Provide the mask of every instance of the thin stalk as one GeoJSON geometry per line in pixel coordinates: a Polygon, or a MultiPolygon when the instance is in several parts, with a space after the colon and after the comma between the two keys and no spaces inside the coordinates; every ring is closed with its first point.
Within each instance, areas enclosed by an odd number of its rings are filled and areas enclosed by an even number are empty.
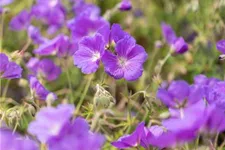
{"type": "Polygon", "coordinates": [[[72,104],[74,102],[73,99],[73,91],[72,84],[70,76],[69,69],[67,69],[66,72],[67,79],[70,91],[70,95],[69,102],[72,104]]]}
{"type": "Polygon", "coordinates": [[[0,29],[0,53],[2,51],[2,47],[3,35],[4,21],[4,19],[5,13],[3,9],[1,20],[0,29]]]}
{"type": "Polygon", "coordinates": [[[80,108],[83,102],[89,88],[93,77],[93,75],[90,75],[86,85],[85,86],[83,93],[80,99],[78,104],[77,105],[76,110],[76,114],[78,114],[80,108]]]}

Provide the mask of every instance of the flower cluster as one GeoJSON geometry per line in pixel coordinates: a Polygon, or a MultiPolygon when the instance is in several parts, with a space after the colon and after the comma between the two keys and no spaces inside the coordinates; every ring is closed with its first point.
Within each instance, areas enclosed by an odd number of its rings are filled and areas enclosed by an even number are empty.
{"type": "Polygon", "coordinates": [[[208,78],[203,75],[199,75],[195,77],[193,85],[190,85],[184,81],[179,80],[177,81],[173,81],[168,88],[159,88],[157,96],[169,109],[170,117],[162,120],[162,126],[152,126],[149,128],[145,127],[143,123],[139,124],[134,132],[130,135],[126,135],[118,139],[119,140],[114,142],[111,144],[118,148],[126,148],[140,146],[147,148],[153,146],[160,148],[166,148],[184,144],[184,143],[192,141],[202,134],[213,135],[217,133],[223,132],[225,129],[225,115],[224,111],[225,97],[225,82],[215,78],[208,78]]]}
{"type": "Polygon", "coordinates": [[[72,119],[72,114],[73,116],[74,109],[73,105],[66,104],[62,104],[57,106],[57,108],[49,107],[43,108],[38,112],[36,116],[36,120],[30,123],[28,130],[29,133],[36,136],[39,141],[47,146],[49,150],[67,150],[76,149],[87,150],[91,149],[95,150],[99,150],[102,146],[105,140],[103,136],[99,134],[89,131],[89,126],[85,119],[78,117],[74,119],[72,119]]]}

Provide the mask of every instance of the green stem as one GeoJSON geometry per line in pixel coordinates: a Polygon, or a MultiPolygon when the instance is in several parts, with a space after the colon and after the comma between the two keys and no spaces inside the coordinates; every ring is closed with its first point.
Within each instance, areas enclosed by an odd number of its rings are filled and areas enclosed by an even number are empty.
{"type": "Polygon", "coordinates": [[[66,72],[67,79],[70,91],[70,96],[69,101],[72,105],[73,101],[74,103],[73,98],[73,91],[72,84],[69,71],[69,67],[66,72]]]}
{"type": "Polygon", "coordinates": [[[80,99],[78,104],[77,105],[76,110],[76,114],[78,114],[80,108],[83,102],[89,88],[93,77],[93,75],[90,75],[86,85],[85,86],[83,93],[80,99]]]}
{"type": "Polygon", "coordinates": [[[3,11],[1,19],[0,30],[0,53],[2,51],[2,47],[3,35],[4,19],[4,15],[5,15],[4,9],[3,11]]]}
{"type": "Polygon", "coordinates": [[[3,99],[3,101],[6,96],[10,82],[10,80],[7,80],[6,85],[4,88],[2,97],[3,99]]]}

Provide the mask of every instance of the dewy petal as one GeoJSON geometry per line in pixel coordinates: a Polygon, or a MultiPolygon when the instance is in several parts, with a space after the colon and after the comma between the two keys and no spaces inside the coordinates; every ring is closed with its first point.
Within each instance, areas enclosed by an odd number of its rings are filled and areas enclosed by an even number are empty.
{"type": "Polygon", "coordinates": [[[7,68],[3,74],[0,76],[3,78],[13,79],[16,78],[21,78],[22,74],[22,70],[24,70],[18,65],[14,62],[9,62],[7,66],[7,68]]]}
{"type": "Polygon", "coordinates": [[[182,37],[179,37],[172,45],[173,50],[174,48],[175,53],[180,54],[182,54],[186,52],[187,50],[188,52],[188,45],[184,40],[182,37]]]}
{"type": "Polygon", "coordinates": [[[21,11],[17,16],[16,16],[11,20],[10,25],[9,25],[12,30],[16,30],[16,31],[25,29],[29,26],[30,22],[30,15],[28,11],[26,10],[21,11]]]}
{"type": "Polygon", "coordinates": [[[168,89],[168,92],[175,98],[177,99],[175,100],[181,101],[181,102],[185,100],[185,98],[187,98],[189,94],[190,89],[189,88],[189,84],[186,82],[182,80],[177,80],[179,81],[173,81],[170,85],[168,89]]]}
{"type": "MultiPolygon", "coordinates": [[[[120,40],[126,37],[127,36],[131,36],[129,34],[122,30],[121,26],[118,24],[116,24],[114,23],[111,28],[111,33],[110,37],[111,35],[111,40],[114,40],[115,44],[116,43],[120,40]]],[[[135,41],[135,39],[131,39],[134,41],[135,41]]]]}
{"type": "Polygon", "coordinates": [[[175,33],[171,26],[165,23],[163,23],[161,24],[162,32],[162,33],[167,43],[171,45],[172,44],[176,41],[177,38],[175,33]]]}
{"type": "Polygon", "coordinates": [[[134,46],[135,46],[136,42],[131,36],[126,36],[126,37],[118,41],[116,45],[115,50],[118,56],[120,57],[127,58],[127,56],[131,51],[134,46]]]}
{"type": "Polygon", "coordinates": [[[6,69],[9,62],[8,58],[4,53],[0,53],[0,75],[2,71],[3,73],[6,69]]]}
{"type": "Polygon", "coordinates": [[[74,57],[74,65],[75,65],[79,68],[81,68],[83,73],[88,74],[95,72],[98,69],[100,60],[104,52],[104,45],[102,36],[99,34],[94,35],[96,36],[90,37],[85,37],[80,41],[79,45],[79,49],[75,52],[74,57]]]}
{"type": "Polygon", "coordinates": [[[216,46],[219,51],[225,54],[225,40],[221,40],[217,42],[216,46]]]}
{"type": "Polygon", "coordinates": [[[102,61],[103,63],[105,68],[105,72],[108,73],[108,74],[116,79],[120,79],[123,78],[124,74],[124,70],[118,65],[118,60],[116,56],[110,52],[109,51],[105,51],[104,56],[103,54],[102,61]]]}

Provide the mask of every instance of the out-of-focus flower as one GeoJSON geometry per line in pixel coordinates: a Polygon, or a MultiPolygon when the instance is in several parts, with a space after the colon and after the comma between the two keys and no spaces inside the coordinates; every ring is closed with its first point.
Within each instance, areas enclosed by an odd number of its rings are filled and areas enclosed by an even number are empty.
{"type": "Polygon", "coordinates": [[[28,130],[29,132],[37,137],[40,142],[45,143],[49,150],[69,150],[74,149],[87,150],[91,149],[93,150],[97,150],[101,149],[101,148],[104,143],[104,138],[101,134],[94,133],[89,130],[89,126],[85,119],[79,117],[71,121],[73,114],[74,110],[74,106],[72,105],[68,105],[62,104],[55,108],[50,107],[44,108],[43,108],[38,112],[36,116],[36,120],[30,123],[28,130]]]}
{"type": "Polygon", "coordinates": [[[28,132],[36,136],[40,142],[45,143],[53,136],[57,136],[61,131],[64,126],[69,122],[70,122],[70,117],[71,119],[74,109],[75,108],[71,105],[61,104],[63,105],[58,105],[57,108],[49,107],[42,108],[37,114],[36,116],[36,120],[30,123],[28,128],[28,132]]]}
{"type": "Polygon", "coordinates": [[[28,138],[29,137],[23,137],[16,133],[12,133],[14,132],[8,129],[0,128],[0,140],[1,138],[0,146],[2,150],[38,150],[38,147],[36,143],[28,138]]]}
{"type": "Polygon", "coordinates": [[[89,126],[86,120],[82,118],[78,117],[67,126],[64,128],[63,128],[61,133],[57,136],[51,138],[48,143],[49,147],[49,150],[74,150],[78,150],[76,149],[83,150],[100,150],[103,145],[105,140],[104,136],[100,135],[101,134],[94,133],[89,130],[89,126]]]}
{"type": "Polygon", "coordinates": [[[41,36],[41,34],[38,28],[35,27],[31,25],[28,27],[28,34],[31,39],[32,39],[35,44],[42,44],[48,41],[49,40],[41,36]]]}
{"type": "Polygon", "coordinates": [[[172,82],[167,90],[163,88],[159,88],[159,89],[157,93],[157,98],[158,98],[167,106],[175,108],[178,108],[193,104],[203,99],[203,89],[197,86],[191,86],[187,83],[185,81],[179,80],[178,81],[174,81],[172,82]]]}
{"type": "Polygon", "coordinates": [[[81,68],[82,72],[86,74],[89,74],[94,72],[98,69],[100,61],[101,58],[104,53],[105,49],[104,48],[104,42],[102,36],[99,34],[94,35],[96,36],[90,37],[85,37],[80,41],[78,50],[75,52],[74,57],[74,64],[79,68],[81,68]]]}
{"type": "Polygon", "coordinates": [[[145,127],[144,129],[145,133],[141,138],[141,142],[140,145],[147,149],[150,146],[149,139],[154,138],[156,138],[160,136],[164,133],[164,131],[163,127],[157,125],[153,125],[155,126],[151,126],[150,128],[145,127]]]}
{"type": "Polygon", "coordinates": [[[57,98],[57,96],[53,93],[49,91],[39,82],[37,78],[31,75],[30,75],[28,79],[29,79],[29,83],[30,87],[34,93],[35,94],[34,96],[40,100],[46,100],[49,94],[52,94],[53,96],[53,100],[56,100],[57,98]]]}
{"type": "Polygon", "coordinates": [[[119,5],[119,9],[122,11],[127,11],[132,9],[132,5],[130,0],[122,0],[120,4],[119,5]]]}
{"type": "Polygon", "coordinates": [[[188,52],[188,45],[184,40],[182,37],[177,37],[174,31],[170,25],[163,23],[161,25],[163,35],[166,41],[171,47],[174,51],[174,52],[178,54],[182,54],[186,52],[187,50],[188,52]]]}
{"type": "Polygon", "coordinates": [[[9,25],[11,29],[16,31],[23,30],[27,28],[28,28],[28,27],[30,23],[31,16],[29,12],[26,10],[24,10],[22,11],[10,21],[10,25],[9,25]]]}
{"type": "Polygon", "coordinates": [[[91,18],[95,18],[100,16],[100,8],[97,6],[93,4],[89,4],[87,3],[83,0],[76,0],[74,5],[73,8],[73,12],[74,12],[76,16],[81,16],[81,15],[85,16],[89,16],[91,18]]]}
{"type": "Polygon", "coordinates": [[[203,102],[204,101],[201,101],[187,108],[186,108],[178,110],[171,110],[171,118],[162,121],[162,125],[167,129],[163,133],[158,136],[156,136],[148,137],[147,140],[149,144],[160,148],[164,148],[173,147],[177,145],[181,145],[185,143],[195,139],[197,136],[201,128],[204,124],[206,120],[205,117],[204,117],[207,111],[206,106],[203,102]]]}
{"type": "Polygon", "coordinates": [[[218,108],[218,106],[213,105],[209,105],[207,108],[207,112],[204,117],[206,118],[206,119],[203,129],[204,132],[211,133],[216,134],[214,133],[223,132],[225,129],[225,116],[224,109],[218,108]]]}
{"type": "Polygon", "coordinates": [[[4,53],[0,53],[0,78],[5,78],[9,79],[20,78],[22,73],[22,68],[14,62],[10,62],[8,58],[4,53]]]}
{"type": "Polygon", "coordinates": [[[145,127],[143,122],[141,123],[137,126],[135,130],[132,134],[123,136],[118,139],[118,140],[111,143],[114,146],[120,149],[131,148],[131,147],[135,147],[139,146],[141,142],[141,138],[145,135],[145,127]]]}
{"type": "Polygon", "coordinates": [[[225,81],[222,81],[215,83],[213,86],[209,87],[207,100],[210,104],[214,104],[218,107],[223,108],[221,109],[225,109],[225,81]]]}
{"type": "Polygon", "coordinates": [[[9,4],[13,2],[15,0],[1,0],[0,6],[4,6],[9,4]]]}
{"type": "Polygon", "coordinates": [[[68,37],[62,34],[59,35],[53,39],[42,44],[38,49],[34,50],[35,55],[36,54],[43,55],[50,55],[57,54],[58,57],[72,56],[78,48],[77,47],[77,43],[71,42],[68,37]]]}
{"type": "Polygon", "coordinates": [[[53,61],[49,59],[45,59],[39,60],[36,58],[31,58],[27,64],[27,66],[35,75],[40,74],[46,79],[49,81],[52,81],[57,79],[61,73],[61,70],[59,66],[55,65],[53,61]]]}
{"type": "Polygon", "coordinates": [[[8,5],[14,1],[15,0],[1,0],[0,5],[0,13],[1,15],[4,11],[4,8],[1,7],[8,5]]]}
{"type": "Polygon", "coordinates": [[[143,70],[143,64],[146,60],[147,58],[147,54],[142,46],[136,44],[135,40],[132,37],[128,36],[117,42],[115,49],[116,54],[114,54],[106,50],[102,58],[103,65],[104,63],[105,70],[108,74],[116,79],[119,79],[124,78],[129,81],[137,80],[142,74],[143,70]]]}
{"type": "MultiPolygon", "coordinates": [[[[218,85],[219,82],[222,86],[223,84],[223,82],[216,78],[208,78],[204,75],[197,75],[196,77],[195,75],[194,81],[195,85],[202,89],[203,93],[203,98],[210,104],[214,104],[218,103],[218,105],[222,104],[223,102],[223,93],[220,93],[222,90],[223,92],[223,87],[224,86],[220,87],[218,85]],[[220,94],[218,94],[219,92],[220,94]]],[[[222,105],[219,107],[223,107],[223,105],[222,105]]]]}
{"type": "Polygon", "coordinates": [[[82,15],[68,21],[67,25],[70,30],[71,30],[72,38],[73,40],[78,42],[78,41],[82,39],[83,37],[88,36],[95,34],[96,31],[103,26],[109,24],[108,22],[101,17],[97,17],[93,18],[83,15],[82,15]]]}
{"type": "Polygon", "coordinates": [[[97,32],[102,35],[105,41],[105,45],[106,47],[115,46],[114,44],[115,44],[122,39],[129,36],[131,40],[135,41],[135,39],[130,35],[124,31],[122,29],[120,25],[118,24],[113,24],[111,27],[111,29],[109,25],[105,25],[98,30],[97,32]]]}
{"type": "Polygon", "coordinates": [[[66,11],[64,7],[59,0],[47,0],[49,1],[43,0],[38,0],[36,5],[33,6],[31,10],[31,15],[37,19],[42,21],[46,24],[49,25],[49,30],[48,28],[49,33],[53,33],[59,29],[63,24],[65,20],[66,16],[66,11]]]}
{"type": "Polygon", "coordinates": [[[216,46],[219,51],[224,54],[225,54],[225,40],[221,40],[217,42],[216,46]]]}

